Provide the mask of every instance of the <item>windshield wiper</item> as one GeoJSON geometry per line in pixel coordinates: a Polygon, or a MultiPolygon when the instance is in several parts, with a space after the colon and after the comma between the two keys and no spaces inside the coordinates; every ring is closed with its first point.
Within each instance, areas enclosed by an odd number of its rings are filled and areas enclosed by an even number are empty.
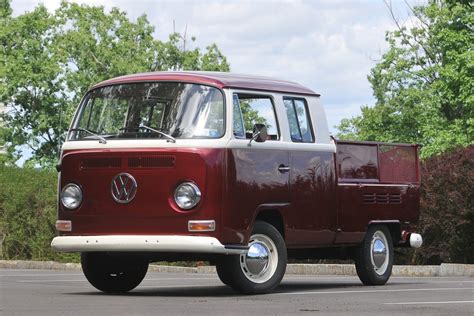
{"type": "Polygon", "coordinates": [[[87,133],[97,138],[98,138],[99,143],[104,144],[108,143],[107,142],[107,140],[103,137],[87,129],[83,128],[74,128],[69,130],[71,131],[69,132],[74,131],[82,131],[87,133]]]}
{"type": "Polygon", "coordinates": [[[146,129],[153,132],[157,133],[167,138],[167,142],[169,142],[176,143],[176,139],[170,135],[158,130],[152,128],[144,125],[142,124],[140,124],[139,127],[142,128],[146,129]]]}

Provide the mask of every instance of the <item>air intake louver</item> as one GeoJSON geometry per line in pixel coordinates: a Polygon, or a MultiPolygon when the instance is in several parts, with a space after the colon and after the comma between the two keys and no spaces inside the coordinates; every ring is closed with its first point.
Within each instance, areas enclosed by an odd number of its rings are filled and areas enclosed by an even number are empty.
{"type": "Polygon", "coordinates": [[[81,169],[103,168],[120,168],[121,166],[121,158],[117,157],[111,157],[105,158],[99,157],[96,157],[92,158],[84,158],[81,162],[81,169]]]}
{"type": "Polygon", "coordinates": [[[375,204],[376,200],[376,194],[374,193],[364,193],[363,196],[363,203],[366,204],[375,204]]]}
{"type": "Polygon", "coordinates": [[[399,194],[393,194],[373,193],[364,193],[363,196],[363,203],[366,204],[401,204],[401,195],[399,194]]]}
{"type": "Polygon", "coordinates": [[[143,157],[130,157],[128,160],[128,164],[129,168],[171,168],[175,166],[175,156],[145,156],[143,157]]]}

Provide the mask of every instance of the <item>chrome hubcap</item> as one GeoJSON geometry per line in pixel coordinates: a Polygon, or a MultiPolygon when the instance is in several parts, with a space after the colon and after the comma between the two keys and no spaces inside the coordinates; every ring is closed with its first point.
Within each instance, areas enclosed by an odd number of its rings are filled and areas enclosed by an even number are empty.
{"type": "Polygon", "coordinates": [[[268,252],[269,252],[265,245],[259,242],[254,242],[250,247],[248,252],[246,256],[246,264],[248,269],[251,274],[257,275],[261,273],[268,267],[268,263],[269,259],[268,252]]]}
{"type": "Polygon", "coordinates": [[[389,255],[387,249],[387,245],[388,243],[384,233],[378,230],[373,236],[371,243],[371,261],[374,269],[377,274],[382,275],[386,272],[388,267],[389,255]]]}
{"type": "Polygon", "coordinates": [[[251,281],[255,283],[263,283],[269,280],[274,274],[276,270],[278,262],[278,254],[274,242],[267,236],[259,234],[256,234],[251,236],[249,244],[249,252],[240,256],[240,266],[245,276],[251,281]]]}

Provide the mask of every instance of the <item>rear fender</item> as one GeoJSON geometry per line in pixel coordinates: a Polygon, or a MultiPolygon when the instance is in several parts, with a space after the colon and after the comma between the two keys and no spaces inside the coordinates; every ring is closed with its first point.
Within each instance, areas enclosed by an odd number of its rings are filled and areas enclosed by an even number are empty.
{"type": "Polygon", "coordinates": [[[387,227],[390,231],[394,246],[395,245],[396,245],[401,241],[403,240],[402,235],[401,224],[399,220],[374,220],[369,222],[367,229],[371,226],[376,225],[383,225],[387,227]]]}

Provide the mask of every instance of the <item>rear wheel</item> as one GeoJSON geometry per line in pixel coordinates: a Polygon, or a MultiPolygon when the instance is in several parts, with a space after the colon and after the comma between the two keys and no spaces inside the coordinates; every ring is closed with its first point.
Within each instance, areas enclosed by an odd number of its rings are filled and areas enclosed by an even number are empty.
{"type": "Polygon", "coordinates": [[[356,271],[361,281],[366,285],[382,285],[387,282],[391,275],[393,263],[393,244],[390,232],[386,226],[370,226],[362,243],[356,250],[355,261],[356,271]]]}
{"type": "Polygon", "coordinates": [[[147,273],[148,266],[148,262],[143,259],[92,252],[93,253],[81,253],[81,263],[84,274],[89,282],[96,288],[101,291],[109,293],[121,293],[130,291],[139,285],[147,273]]]}
{"type": "Polygon", "coordinates": [[[249,251],[245,254],[235,256],[226,256],[217,262],[216,270],[222,282],[229,285],[237,291],[247,294],[253,294],[268,293],[277,287],[280,283],[285,273],[287,261],[287,253],[285,243],[281,235],[275,227],[265,222],[258,221],[255,225],[253,232],[249,241],[249,251]]]}

